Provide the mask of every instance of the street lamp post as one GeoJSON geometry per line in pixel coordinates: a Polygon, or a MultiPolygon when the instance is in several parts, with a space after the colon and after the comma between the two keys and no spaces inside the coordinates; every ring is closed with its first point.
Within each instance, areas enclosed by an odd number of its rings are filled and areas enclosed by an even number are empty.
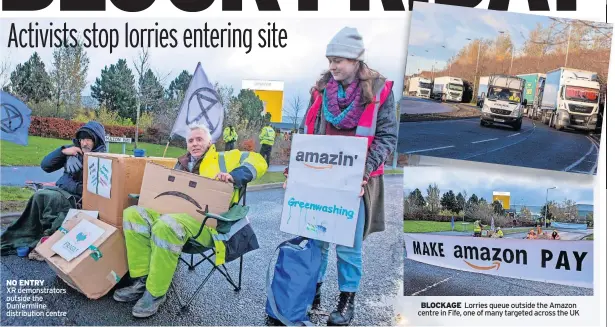
{"type": "MultiPolygon", "coordinates": [[[[476,95],[473,99],[477,101],[478,93],[478,87],[477,89],[478,80],[477,82],[478,76],[478,71],[480,55],[482,42],[479,39],[478,47],[477,60],[476,64],[475,77],[474,84],[474,88],[476,91],[476,95]]],[[[472,41],[474,39],[467,38],[468,41],[472,41]]]]}
{"type": "Polygon", "coordinates": [[[512,71],[514,56],[514,50],[515,50],[512,38],[509,31],[499,31],[499,33],[504,34],[508,34],[510,38],[511,46],[511,62],[509,72],[512,76],[512,71]]]}
{"type": "Polygon", "coordinates": [[[564,67],[568,66],[567,65],[568,58],[569,52],[570,40],[571,38],[572,24],[570,24],[569,27],[568,39],[567,44],[566,55],[565,59],[565,63],[564,67]]]}
{"type": "Polygon", "coordinates": [[[545,209],[544,226],[546,229],[546,223],[548,215],[548,194],[549,190],[558,188],[555,186],[546,189],[546,194],[545,209]]]}

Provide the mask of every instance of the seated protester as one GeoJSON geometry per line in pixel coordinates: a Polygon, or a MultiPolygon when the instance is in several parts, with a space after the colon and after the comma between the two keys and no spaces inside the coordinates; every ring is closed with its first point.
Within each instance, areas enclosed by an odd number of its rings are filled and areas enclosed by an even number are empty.
{"type": "Polygon", "coordinates": [[[496,236],[498,238],[503,238],[504,234],[501,228],[502,227],[498,227],[497,229],[496,236]]]}
{"type": "MultiPolygon", "coordinates": [[[[129,273],[133,280],[132,285],[115,291],[113,298],[119,302],[128,302],[137,301],[132,312],[135,317],[145,318],[156,314],[160,306],[165,300],[183,248],[189,238],[196,235],[202,223],[187,214],[161,214],[150,209],[136,206],[124,210],[123,225],[126,244],[129,273]]],[[[231,205],[239,202],[239,189],[266,173],[268,167],[265,160],[260,154],[252,152],[242,152],[237,149],[219,153],[212,144],[209,130],[204,125],[192,125],[187,140],[188,153],[179,158],[175,169],[234,184],[235,192],[231,201],[231,205]]],[[[207,247],[225,247],[226,257],[230,255],[236,257],[257,248],[251,227],[247,225],[232,235],[223,235],[230,238],[226,244],[213,238],[217,230],[208,226],[202,230],[197,241],[207,247]],[[242,248],[236,249],[233,244],[242,248]]],[[[216,257],[216,262],[221,259],[216,257]]]]}
{"type": "Polygon", "coordinates": [[[48,174],[64,168],[64,173],[58,180],[55,187],[47,187],[38,191],[30,198],[24,211],[18,219],[8,227],[2,235],[0,251],[3,255],[14,254],[19,247],[25,247],[34,248],[42,237],[53,234],[61,225],[69,210],[76,207],[82,196],[83,186],[83,154],[90,152],[107,152],[104,126],[94,121],[90,121],[78,130],[73,140],[73,144],[61,146],[46,156],[41,163],[41,168],[48,174]]]}

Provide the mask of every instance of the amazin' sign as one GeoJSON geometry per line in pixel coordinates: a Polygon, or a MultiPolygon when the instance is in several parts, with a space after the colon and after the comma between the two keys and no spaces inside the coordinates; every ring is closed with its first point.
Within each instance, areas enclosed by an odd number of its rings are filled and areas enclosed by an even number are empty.
{"type": "MultiPolygon", "coordinates": [[[[2,11],[36,11],[46,9],[54,0],[2,0],[2,11]]],[[[65,0],[56,0],[60,2],[60,11],[106,11],[107,0],[91,0],[87,1],[65,0]]],[[[171,0],[172,4],[178,9],[185,12],[198,12],[206,10],[212,6],[216,0],[171,0]]],[[[126,12],[141,12],[150,7],[157,0],[110,0],[116,8],[126,12]]],[[[382,6],[385,11],[401,11],[412,10],[414,2],[429,2],[425,0],[382,0],[382,6]]],[[[435,4],[442,4],[466,7],[475,7],[487,0],[435,0],[435,4]]],[[[281,11],[278,0],[254,0],[259,11],[281,11]]],[[[299,11],[319,11],[319,0],[298,0],[297,6],[299,11]]],[[[552,10],[547,0],[527,0],[530,11],[548,11],[552,10]]],[[[370,11],[370,0],[348,0],[350,11],[370,11]]],[[[556,0],[556,11],[577,11],[577,0],[556,0]]],[[[217,0],[222,3],[222,11],[242,11],[242,0],[217,0]]],[[[488,0],[488,9],[504,11],[509,10],[510,0],[488,0]]]]}
{"type": "Polygon", "coordinates": [[[434,234],[414,234],[410,233],[405,235],[407,258],[420,262],[447,268],[520,279],[539,281],[582,287],[593,287],[593,241],[531,240],[519,239],[499,239],[433,235],[434,234]]]}

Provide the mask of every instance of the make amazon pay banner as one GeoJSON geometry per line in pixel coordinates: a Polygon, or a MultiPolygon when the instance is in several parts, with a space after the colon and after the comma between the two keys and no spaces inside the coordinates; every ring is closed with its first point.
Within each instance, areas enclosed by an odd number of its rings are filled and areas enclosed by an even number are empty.
{"type": "Polygon", "coordinates": [[[367,149],[367,139],[358,137],[307,135],[298,134],[293,136],[290,159],[288,180],[284,200],[280,230],[284,232],[346,246],[353,246],[361,198],[359,196],[365,168],[367,149]]]}
{"type": "Polygon", "coordinates": [[[523,239],[507,239],[449,236],[426,234],[406,233],[405,238],[407,258],[424,263],[447,268],[506,277],[581,287],[593,288],[594,262],[592,241],[527,240],[523,239]]]}

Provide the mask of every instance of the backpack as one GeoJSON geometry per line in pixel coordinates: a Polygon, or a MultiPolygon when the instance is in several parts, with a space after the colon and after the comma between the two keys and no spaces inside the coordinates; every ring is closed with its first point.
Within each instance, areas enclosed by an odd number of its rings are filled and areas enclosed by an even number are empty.
{"type": "Polygon", "coordinates": [[[314,240],[301,237],[296,237],[280,244],[275,251],[279,250],[272,280],[270,274],[270,267],[275,257],[273,255],[268,267],[266,280],[267,293],[266,312],[270,317],[278,320],[287,326],[298,325],[312,325],[307,314],[310,309],[316,293],[316,288],[322,258],[321,249],[314,240]]]}

